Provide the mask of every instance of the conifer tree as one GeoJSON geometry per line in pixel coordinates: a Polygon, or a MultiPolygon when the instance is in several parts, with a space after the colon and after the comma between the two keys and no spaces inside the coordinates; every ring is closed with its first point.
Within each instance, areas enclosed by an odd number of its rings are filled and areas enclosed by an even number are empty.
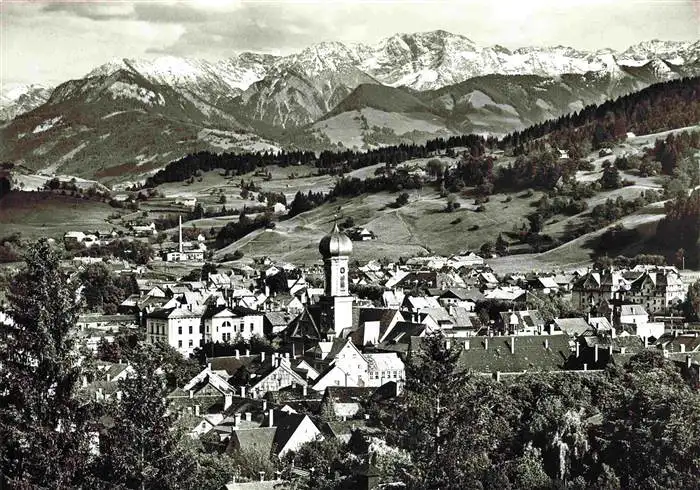
{"type": "Polygon", "coordinates": [[[161,350],[146,344],[140,344],[130,358],[134,373],[118,383],[122,393],[121,400],[115,400],[108,408],[107,427],[101,446],[101,453],[94,467],[94,486],[137,488],[189,488],[191,477],[196,474],[196,463],[182,442],[182,436],[174,427],[174,416],[169,410],[166,394],[166,382],[159,369],[165,362],[161,350]]]}
{"type": "Polygon", "coordinates": [[[76,300],[75,285],[70,283],[60,268],[60,256],[45,239],[29,247],[25,255],[26,268],[11,281],[8,297],[9,301],[8,319],[0,324],[0,440],[1,488],[66,488],[78,486],[89,453],[89,406],[76,396],[81,370],[72,330],[77,320],[79,306],[76,300]]]}

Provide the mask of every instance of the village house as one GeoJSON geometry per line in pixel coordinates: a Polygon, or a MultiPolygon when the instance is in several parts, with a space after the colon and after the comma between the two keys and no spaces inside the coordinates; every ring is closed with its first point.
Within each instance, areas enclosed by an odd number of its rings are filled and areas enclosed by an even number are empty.
{"type": "Polygon", "coordinates": [[[403,362],[395,353],[379,353],[375,354],[367,353],[363,354],[353,343],[350,339],[337,339],[332,342],[321,342],[309,352],[310,362],[320,373],[312,385],[312,389],[316,391],[323,391],[329,386],[351,386],[360,387],[373,386],[378,387],[389,381],[403,382],[405,378],[405,368],[403,362]]]}
{"type": "Polygon", "coordinates": [[[629,289],[625,295],[625,300],[642,306],[652,313],[664,313],[668,308],[685,300],[687,292],[687,287],[678,273],[675,269],[666,268],[657,270],[646,270],[636,279],[631,282],[629,289]]]}
{"type": "Polygon", "coordinates": [[[567,363],[571,354],[571,349],[568,335],[528,335],[526,336],[494,336],[474,337],[462,340],[458,366],[465,371],[496,375],[496,373],[517,373],[537,371],[557,371],[566,369],[567,363]]]}
{"type": "Polygon", "coordinates": [[[281,458],[291,451],[296,451],[305,443],[324,438],[322,434],[308,415],[286,412],[286,411],[270,409],[265,416],[262,423],[256,428],[237,428],[231,431],[226,450],[227,454],[237,451],[255,451],[281,458]]]}
{"type": "Polygon", "coordinates": [[[575,308],[584,311],[600,304],[605,301],[609,302],[620,298],[622,294],[629,288],[629,283],[623,276],[622,272],[614,270],[606,270],[602,272],[592,271],[588,272],[575,281],[572,287],[572,303],[575,308]]]}
{"type": "Polygon", "coordinates": [[[263,337],[264,333],[263,326],[263,316],[262,312],[242,307],[235,307],[232,309],[223,305],[208,306],[202,317],[204,330],[203,335],[204,342],[222,342],[227,343],[235,340],[239,337],[245,340],[247,340],[254,336],[263,337]]]}
{"type": "Polygon", "coordinates": [[[183,304],[177,301],[172,301],[172,305],[166,305],[166,307],[158,308],[146,315],[146,341],[150,343],[164,343],[173,347],[186,356],[192,353],[194,349],[200,347],[203,339],[201,331],[202,318],[206,307],[195,304],[183,304]]]}
{"type": "Polygon", "coordinates": [[[132,225],[131,229],[134,235],[138,237],[146,237],[153,236],[157,235],[156,225],[152,222],[148,225],[132,225]]]}

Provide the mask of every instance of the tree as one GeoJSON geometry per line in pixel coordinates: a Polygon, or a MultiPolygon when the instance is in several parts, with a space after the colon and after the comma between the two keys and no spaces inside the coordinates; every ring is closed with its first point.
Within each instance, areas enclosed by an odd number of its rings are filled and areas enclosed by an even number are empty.
{"type": "Polygon", "coordinates": [[[395,201],[395,207],[401,207],[408,203],[409,201],[409,194],[405,192],[401,192],[395,201]]]}
{"type": "Polygon", "coordinates": [[[100,455],[96,460],[93,474],[97,485],[105,483],[128,488],[188,488],[190,479],[195,473],[195,465],[182,445],[181,434],[173,429],[174,420],[168,409],[165,381],[157,372],[165,361],[161,351],[148,344],[140,344],[130,359],[134,374],[118,382],[122,395],[120,402],[115,400],[108,408],[111,421],[106,429],[100,455]]]}
{"type": "Polygon", "coordinates": [[[114,314],[122,301],[131,294],[138,292],[138,290],[132,276],[115,276],[106,264],[103,263],[89,264],[80,274],[80,278],[83,286],[83,295],[87,308],[92,311],[102,310],[108,314],[114,314]]]}
{"type": "Polygon", "coordinates": [[[495,251],[500,255],[506,255],[508,252],[508,244],[505,239],[504,239],[502,234],[499,233],[495,245],[495,251]]]}
{"type": "Polygon", "coordinates": [[[621,187],[622,183],[620,173],[615,165],[611,165],[604,169],[603,174],[600,180],[601,185],[603,189],[617,189],[621,187]]]}
{"type": "Polygon", "coordinates": [[[426,168],[429,175],[434,178],[438,178],[442,177],[445,168],[445,164],[440,160],[435,158],[429,160],[426,165],[426,168]]]}
{"type": "Polygon", "coordinates": [[[686,317],[689,321],[700,321],[700,280],[699,280],[689,286],[686,300],[684,303],[684,309],[686,317]]]}
{"type": "Polygon", "coordinates": [[[197,202],[194,207],[193,212],[192,210],[191,217],[194,219],[200,219],[204,218],[205,214],[205,210],[200,202],[197,202]]]}
{"type": "Polygon", "coordinates": [[[203,282],[204,281],[208,280],[210,274],[215,274],[217,273],[217,269],[215,265],[211,263],[207,262],[208,263],[205,263],[201,269],[201,274],[200,278],[203,282]]]}
{"type": "Polygon", "coordinates": [[[480,248],[480,252],[485,258],[489,258],[493,255],[494,251],[494,246],[493,242],[488,241],[483,244],[480,248]]]}
{"type": "MultiPolygon", "coordinates": [[[[469,378],[457,368],[459,349],[455,346],[449,346],[443,334],[431,334],[424,338],[421,347],[410,357],[406,367],[406,382],[402,397],[396,402],[388,421],[390,432],[389,443],[407,451],[411,457],[411,465],[405,468],[404,480],[410,488],[425,488],[428,483],[431,488],[470,488],[469,483],[478,481],[486,438],[476,435],[472,430],[482,431],[483,424],[488,423],[487,412],[495,435],[499,429],[499,410],[489,411],[489,401],[481,409],[468,407],[475,402],[474,396],[483,396],[482,400],[488,398],[481,383],[471,383],[469,378]]],[[[487,443],[493,448],[493,439],[487,443]]]]}
{"type": "Polygon", "coordinates": [[[541,232],[544,225],[544,219],[542,215],[538,213],[533,213],[527,217],[530,224],[530,232],[536,234],[541,232]]]}
{"type": "Polygon", "coordinates": [[[77,320],[79,308],[76,299],[75,287],[61,270],[59,253],[46,241],[42,240],[28,248],[24,258],[26,266],[11,282],[9,290],[9,321],[0,324],[0,437],[0,461],[2,473],[1,487],[26,488],[34,487],[67,488],[79,485],[87,460],[89,440],[87,425],[90,413],[89,406],[76,395],[82,371],[78,364],[78,356],[72,331],[77,320]]]}

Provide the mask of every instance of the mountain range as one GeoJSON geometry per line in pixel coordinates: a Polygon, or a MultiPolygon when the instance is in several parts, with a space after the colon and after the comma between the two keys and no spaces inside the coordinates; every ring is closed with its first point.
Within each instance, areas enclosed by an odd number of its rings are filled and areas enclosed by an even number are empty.
{"type": "Polygon", "coordinates": [[[502,134],[670,79],[700,74],[700,43],[648,41],[619,52],[608,49],[589,52],[561,46],[510,49],[500,46],[479,46],[466,37],[442,31],[394,35],[373,46],[335,42],[318,43],[288,57],[245,53],[217,62],[168,56],[154,59],[119,59],[97,67],[81,79],[67,81],[52,89],[34,85],[0,96],[0,136],[3,141],[0,157],[39,170],[112,180],[145,174],[175,158],[194,150],[231,151],[274,150],[281,147],[319,149],[350,147],[365,148],[467,132],[502,134]]]}

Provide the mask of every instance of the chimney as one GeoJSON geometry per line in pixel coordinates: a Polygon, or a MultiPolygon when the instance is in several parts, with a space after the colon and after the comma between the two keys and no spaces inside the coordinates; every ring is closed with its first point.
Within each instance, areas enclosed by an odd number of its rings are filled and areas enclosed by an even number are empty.
{"type": "Polygon", "coordinates": [[[109,382],[111,381],[111,376],[108,372],[106,376],[106,381],[109,382]]]}
{"type": "Polygon", "coordinates": [[[189,390],[189,398],[193,398],[194,392],[193,390],[189,390]]]}
{"type": "Polygon", "coordinates": [[[199,416],[200,414],[200,405],[198,404],[194,406],[194,411],[196,416],[199,416]]]}
{"type": "Polygon", "coordinates": [[[647,348],[649,347],[649,342],[648,337],[644,337],[644,347],[647,348]]]}
{"type": "Polygon", "coordinates": [[[259,471],[259,473],[260,481],[264,481],[265,473],[264,471],[259,471]]]}
{"type": "Polygon", "coordinates": [[[597,364],[599,357],[599,347],[597,343],[594,348],[594,362],[596,362],[597,364]]]}
{"type": "Polygon", "coordinates": [[[680,351],[681,353],[685,353],[685,344],[682,344],[681,342],[680,347],[680,351]]]}
{"type": "Polygon", "coordinates": [[[228,393],[224,395],[224,410],[226,410],[231,407],[232,403],[232,394],[228,393]]]}
{"type": "Polygon", "coordinates": [[[246,357],[249,356],[250,356],[250,350],[248,349],[246,349],[246,354],[245,352],[246,357]]]}
{"type": "Polygon", "coordinates": [[[303,385],[302,388],[302,395],[303,397],[307,397],[308,393],[308,389],[307,385],[303,385]]]}
{"type": "Polygon", "coordinates": [[[240,389],[240,396],[241,398],[245,398],[246,396],[246,388],[245,386],[241,386],[240,389]]]}
{"type": "Polygon", "coordinates": [[[235,427],[240,428],[241,424],[241,414],[239,413],[235,413],[234,416],[234,425],[235,427]]]}
{"type": "Polygon", "coordinates": [[[501,374],[498,370],[497,372],[496,370],[495,375],[496,382],[500,382],[501,380],[501,374]]]}
{"type": "Polygon", "coordinates": [[[212,368],[212,366],[211,362],[208,362],[207,364],[207,368],[210,372],[212,368]]]}
{"type": "Polygon", "coordinates": [[[484,340],[484,346],[485,350],[488,350],[488,338],[487,336],[484,340]]]}
{"type": "Polygon", "coordinates": [[[469,350],[470,348],[470,340],[468,339],[466,340],[464,340],[464,350],[469,350]]]}
{"type": "Polygon", "coordinates": [[[578,341],[577,340],[575,345],[576,351],[576,358],[579,358],[580,354],[580,345],[578,341]]]}
{"type": "Polygon", "coordinates": [[[608,350],[609,352],[608,351],[609,356],[612,356],[613,352],[613,348],[612,343],[611,345],[609,345],[608,350]]]}
{"type": "Polygon", "coordinates": [[[450,350],[451,348],[451,340],[446,338],[445,345],[446,350],[450,350]]]}
{"type": "Polygon", "coordinates": [[[544,342],[544,347],[545,349],[549,349],[549,339],[545,339],[544,342]]]}
{"type": "Polygon", "coordinates": [[[179,252],[182,253],[183,253],[183,248],[182,229],[182,218],[180,214],[179,219],[179,224],[178,228],[179,232],[179,252]]]}
{"type": "Polygon", "coordinates": [[[250,412],[245,412],[245,420],[248,422],[252,422],[252,413],[250,412]]]}
{"type": "Polygon", "coordinates": [[[584,363],[583,366],[583,370],[586,371],[587,371],[587,367],[588,367],[587,363],[584,363]]]}
{"type": "Polygon", "coordinates": [[[266,354],[263,350],[260,355],[261,357],[261,363],[264,363],[265,361],[266,354]]]}
{"type": "Polygon", "coordinates": [[[692,360],[691,356],[687,355],[686,358],[686,362],[687,368],[690,368],[691,366],[692,360]]]}
{"type": "Polygon", "coordinates": [[[262,410],[265,411],[267,410],[267,400],[263,399],[262,402],[262,410]]]}
{"type": "Polygon", "coordinates": [[[269,414],[268,423],[268,427],[274,427],[274,409],[270,409],[268,413],[269,414]]]}
{"type": "Polygon", "coordinates": [[[510,343],[510,350],[511,354],[514,354],[515,348],[515,336],[513,336],[510,343]]]}
{"type": "Polygon", "coordinates": [[[620,349],[620,353],[623,354],[627,353],[626,352],[626,347],[621,347],[620,349]]]}
{"type": "Polygon", "coordinates": [[[235,352],[235,357],[236,359],[240,359],[240,353],[238,349],[236,349],[235,352]]]}

